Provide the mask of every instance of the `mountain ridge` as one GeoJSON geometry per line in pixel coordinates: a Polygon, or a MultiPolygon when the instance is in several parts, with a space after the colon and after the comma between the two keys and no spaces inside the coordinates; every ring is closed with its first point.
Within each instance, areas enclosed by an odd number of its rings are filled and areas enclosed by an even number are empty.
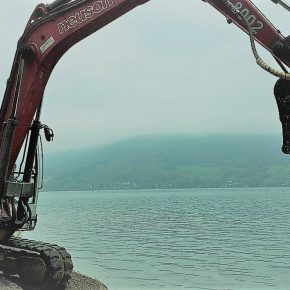
{"type": "Polygon", "coordinates": [[[135,137],[99,147],[69,152],[61,154],[49,154],[45,159],[45,171],[44,190],[84,190],[107,189],[134,189],[212,187],[230,187],[275,186],[290,186],[290,163],[289,156],[284,155],[281,151],[281,137],[276,135],[216,135],[204,136],[182,135],[165,135],[161,136],[151,136],[135,137]]]}

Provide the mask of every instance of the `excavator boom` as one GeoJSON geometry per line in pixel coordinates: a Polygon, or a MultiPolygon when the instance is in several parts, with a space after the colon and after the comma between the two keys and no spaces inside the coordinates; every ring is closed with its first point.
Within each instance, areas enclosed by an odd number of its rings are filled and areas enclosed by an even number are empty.
{"type": "MultiPolygon", "coordinates": [[[[53,69],[57,62],[68,49],[76,43],[139,5],[143,4],[150,0],[77,0],[73,1],[59,0],[49,5],[40,4],[35,9],[27,25],[23,35],[19,41],[12,69],[0,112],[0,138],[3,138],[6,123],[10,116],[15,98],[15,93],[17,86],[17,76],[19,76],[19,67],[22,59],[24,63],[23,71],[21,71],[21,84],[19,97],[17,103],[16,120],[22,126],[17,126],[12,143],[7,175],[11,174],[15,162],[35,114],[40,107],[46,84],[53,69]]],[[[240,1],[232,0],[233,5],[244,14],[252,28],[255,39],[288,66],[290,66],[290,58],[287,50],[284,46],[285,39],[281,34],[269,21],[251,1],[247,0],[240,1]]],[[[231,10],[222,0],[210,0],[206,1],[246,32],[247,28],[243,20],[236,12],[231,10]]]]}

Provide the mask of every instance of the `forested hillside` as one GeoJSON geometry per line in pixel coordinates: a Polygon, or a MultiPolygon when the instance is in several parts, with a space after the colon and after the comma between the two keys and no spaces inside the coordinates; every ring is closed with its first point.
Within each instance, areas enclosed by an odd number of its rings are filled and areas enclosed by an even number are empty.
{"type": "Polygon", "coordinates": [[[163,188],[219,187],[290,186],[290,157],[285,155],[281,151],[281,136],[195,136],[181,135],[179,136],[162,136],[140,137],[118,142],[99,148],[92,148],[85,150],[46,155],[44,177],[45,175],[44,190],[76,190],[109,189],[163,188]]]}

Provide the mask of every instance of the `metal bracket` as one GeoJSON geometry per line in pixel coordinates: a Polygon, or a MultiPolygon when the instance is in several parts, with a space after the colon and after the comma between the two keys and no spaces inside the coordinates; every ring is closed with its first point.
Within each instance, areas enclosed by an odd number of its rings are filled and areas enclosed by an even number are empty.
{"type": "Polygon", "coordinates": [[[27,197],[29,198],[34,196],[35,188],[34,183],[22,182],[14,182],[8,181],[4,183],[6,188],[4,194],[5,197],[27,197]]]}

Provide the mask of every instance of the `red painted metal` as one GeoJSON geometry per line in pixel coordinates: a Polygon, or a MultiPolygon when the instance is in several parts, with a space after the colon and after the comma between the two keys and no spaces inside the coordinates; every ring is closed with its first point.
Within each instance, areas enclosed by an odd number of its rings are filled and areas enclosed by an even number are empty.
{"type": "MultiPolygon", "coordinates": [[[[234,4],[237,9],[243,13],[251,24],[251,26],[254,30],[254,36],[256,40],[268,50],[273,53],[273,47],[276,42],[280,42],[284,40],[284,38],[281,34],[264,15],[251,1],[247,0],[229,0],[234,4]]],[[[249,33],[245,23],[242,18],[232,11],[220,0],[206,0],[210,4],[220,12],[225,15],[227,19],[229,19],[235,23],[236,25],[247,33],[249,33]]],[[[285,59],[284,62],[290,67],[290,59],[285,59]]]]}

